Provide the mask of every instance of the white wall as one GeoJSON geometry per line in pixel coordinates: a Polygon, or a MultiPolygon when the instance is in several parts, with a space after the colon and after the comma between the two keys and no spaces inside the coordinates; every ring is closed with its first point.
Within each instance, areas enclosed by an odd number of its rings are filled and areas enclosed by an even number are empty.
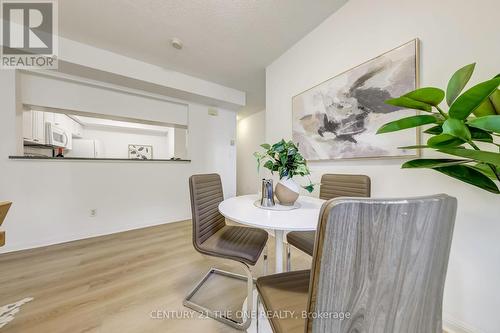
{"type": "Polygon", "coordinates": [[[188,120],[188,108],[186,104],[169,101],[164,98],[153,98],[127,92],[125,89],[121,90],[119,86],[93,84],[92,82],[75,77],[63,75],[55,76],[54,74],[48,75],[41,73],[20,73],[21,89],[21,101],[25,104],[74,111],[91,113],[115,117],[123,117],[182,125],[186,125],[188,120]]]}
{"type": "MultiPolygon", "coordinates": [[[[270,144],[283,137],[291,138],[291,97],[327,79],[416,37],[421,40],[421,85],[444,87],[452,73],[461,66],[476,61],[478,65],[472,81],[486,80],[500,71],[500,44],[498,40],[498,14],[500,10],[500,2],[496,0],[464,1],[448,0],[378,0],[350,0],[347,4],[289,50],[267,68],[266,139],[270,144]]],[[[374,197],[412,196],[443,192],[457,197],[459,205],[445,291],[444,316],[447,327],[457,331],[500,333],[500,289],[499,285],[500,277],[500,197],[464,184],[432,171],[424,170],[400,170],[401,160],[381,160],[375,161],[358,160],[336,162],[310,163],[316,180],[324,172],[355,173],[368,174],[372,179],[374,197]]]]}
{"type": "Polygon", "coordinates": [[[189,147],[187,131],[188,130],[176,128],[172,128],[169,132],[170,137],[170,141],[173,141],[174,145],[173,146],[173,150],[170,150],[170,152],[173,152],[171,157],[186,159],[189,157],[189,147]]]}
{"type": "Polygon", "coordinates": [[[237,191],[238,195],[251,194],[257,193],[260,189],[261,183],[261,176],[263,171],[257,173],[255,156],[253,156],[253,152],[261,150],[259,146],[265,142],[265,110],[238,120],[237,127],[237,191]]]}
{"type": "Polygon", "coordinates": [[[16,154],[16,126],[15,72],[0,69],[0,201],[8,200],[14,203],[2,228],[6,230],[7,244],[0,252],[5,252],[62,242],[191,218],[188,185],[188,177],[195,173],[218,172],[222,176],[225,196],[234,196],[236,191],[236,156],[235,147],[230,145],[230,141],[236,137],[236,112],[219,109],[218,117],[208,116],[208,106],[189,103],[189,134],[191,163],[171,162],[37,161],[9,160],[7,156],[16,154]],[[97,217],[90,218],[90,209],[97,209],[97,217]]]}
{"type": "MultiPolygon", "coordinates": [[[[170,151],[168,135],[138,133],[124,130],[112,129],[91,129],[85,128],[83,135],[83,139],[95,139],[101,141],[102,148],[101,157],[108,158],[128,158],[128,144],[149,145],[153,146],[153,159],[168,159],[173,156],[173,152],[170,151]]],[[[173,130],[168,134],[173,133],[173,130]]]]}

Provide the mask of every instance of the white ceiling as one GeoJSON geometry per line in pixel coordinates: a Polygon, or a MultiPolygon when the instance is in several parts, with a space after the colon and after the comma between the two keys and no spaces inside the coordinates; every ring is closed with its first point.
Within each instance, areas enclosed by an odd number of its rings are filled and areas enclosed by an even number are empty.
{"type": "Polygon", "coordinates": [[[61,36],[117,53],[244,91],[247,93],[247,107],[244,111],[245,114],[265,109],[265,67],[269,64],[344,4],[348,0],[59,0],[59,29],[61,36]],[[184,43],[184,49],[179,51],[169,45],[172,37],[179,37],[184,43]]]}

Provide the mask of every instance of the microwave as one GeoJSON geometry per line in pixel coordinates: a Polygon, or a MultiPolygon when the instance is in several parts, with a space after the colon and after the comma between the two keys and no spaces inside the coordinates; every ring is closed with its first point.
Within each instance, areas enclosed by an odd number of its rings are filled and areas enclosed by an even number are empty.
{"type": "Polygon", "coordinates": [[[65,148],[67,147],[68,143],[68,136],[65,130],[56,126],[52,123],[50,122],[46,122],[46,144],[54,147],[65,148]]]}

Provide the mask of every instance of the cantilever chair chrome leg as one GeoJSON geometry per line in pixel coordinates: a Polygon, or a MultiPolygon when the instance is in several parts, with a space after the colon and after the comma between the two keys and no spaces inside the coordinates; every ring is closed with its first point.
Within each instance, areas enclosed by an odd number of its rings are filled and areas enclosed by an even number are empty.
{"type": "Polygon", "coordinates": [[[263,258],[263,266],[264,264],[263,271],[263,275],[267,275],[268,273],[269,266],[268,259],[268,245],[266,244],[264,249],[263,258]]]}
{"type": "Polygon", "coordinates": [[[256,333],[259,333],[259,327],[260,319],[259,321],[260,313],[260,296],[261,295],[257,294],[256,307],[256,333]]]}
{"type": "Polygon", "coordinates": [[[291,271],[291,248],[289,243],[286,243],[286,271],[289,272],[291,271]]]}
{"type": "Polygon", "coordinates": [[[213,268],[209,271],[195,287],[190,292],[183,301],[183,305],[193,310],[201,313],[215,320],[219,321],[239,330],[246,330],[250,325],[253,312],[253,289],[254,281],[249,267],[246,263],[241,263],[245,271],[246,276],[213,268]],[[204,306],[194,303],[191,299],[207,280],[211,274],[216,274],[247,281],[247,295],[246,310],[243,315],[244,322],[240,323],[230,318],[225,317],[204,306]]]}

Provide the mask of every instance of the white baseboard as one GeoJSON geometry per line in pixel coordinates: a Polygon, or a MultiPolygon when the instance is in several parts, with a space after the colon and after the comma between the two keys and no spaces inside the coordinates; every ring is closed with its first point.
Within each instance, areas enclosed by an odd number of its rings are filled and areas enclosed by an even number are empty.
{"type": "Polygon", "coordinates": [[[443,319],[443,329],[448,333],[484,333],[484,332],[474,327],[448,315],[444,314],[443,319]]]}
{"type": "Polygon", "coordinates": [[[50,238],[40,239],[35,242],[18,243],[11,245],[7,244],[4,248],[0,249],[0,254],[25,250],[43,247],[53,245],[75,241],[117,233],[139,229],[165,224],[173,223],[190,219],[190,216],[189,218],[177,220],[171,220],[164,218],[147,221],[137,224],[137,223],[125,225],[121,225],[117,228],[105,228],[91,232],[85,232],[69,234],[57,235],[56,237],[50,238]]]}

